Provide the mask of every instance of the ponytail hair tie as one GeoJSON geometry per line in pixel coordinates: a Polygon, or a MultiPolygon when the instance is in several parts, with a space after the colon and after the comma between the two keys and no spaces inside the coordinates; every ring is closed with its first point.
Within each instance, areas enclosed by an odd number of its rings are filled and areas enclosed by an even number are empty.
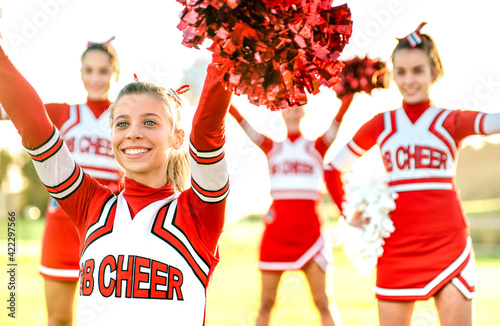
{"type": "Polygon", "coordinates": [[[101,46],[106,49],[108,49],[111,44],[110,44],[115,38],[115,36],[112,36],[109,40],[103,43],[99,43],[88,41],[87,45],[87,49],[88,48],[95,46],[101,46]]]}
{"type": "Polygon", "coordinates": [[[422,43],[422,37],[420,33],[420,31],[426,23],[427,22],[422,22],[415,31],[411,33],[404,38],[400,39],[398,39],[400,43],[401,41],[407,40],[411,47],[414,48],[418,45],[422,43]]]}

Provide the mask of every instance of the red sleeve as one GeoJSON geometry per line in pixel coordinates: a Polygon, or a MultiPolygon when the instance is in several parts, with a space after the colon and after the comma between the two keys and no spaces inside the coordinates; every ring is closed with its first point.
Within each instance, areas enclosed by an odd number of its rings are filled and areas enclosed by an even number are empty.
{"type": "Polygon", "coordinates": [[[23,145],[28,148],[34,148],[38,147],[51,137],[53,130],[53,124],[49,118],[42,102],[35,90],[33,88],[19,72],[5,54],[0,46],[0,102],[21,136],[23,145]]]}
{"type": "Polygon", "coordinates": [[[224,70],[218,70],[212,62],[208,67],[207,74],[197,110],[194,117],[191,135],[191,142],[197,149],[202,151],[213,150],[219,148],[224,144],[225,138],[224,134],[225,130],[225,119],[230,103],[232,92],[225,89],[221,82],[225,72],[224,70]]]}
{"type": "Polygon", "coordinates": [[[225,140],[225,119],[231,100],[232,92],[226,89],[221,83],[225,70],[218,70],[212,62],[208,67],[207,74],[197,110],[193,119],[193,125],[190,139],[191,143],[190,154],[192,158],[191,162],[192,187],[186,191],[188,196],[187,201],[191,211],[191,215],[197,222],[198,234],[205,245],[209,246],[214,250],[225,221],[225,210],[226,200],[229,189],[228,173],[223,148],[225,140]]]}
{"type": "Polygon", "coordinates": [[[457,110],[453,111],[448,115],[443,123],[443,127],[448,131],[455,141],[457,146],[464,138],[476,134],[474,126],[477,115],[481,112],[473,111],[461,111],[457,110]]]}
{"type": "Polygon", "coordinates": [[[332,199],[337,206],[340,212],[342,212],[342,205],[344,194],[343,184],[340,171],[336,170],[330,163],[324,170],[324,178],[326,185],[328,191],[332,199]]]}
{"type": "Polygon", "coordinates": [[[263,142],[259,145],[259,146],[263,152],[267,155],[273,148],[274,144],[273,140],[267,137],[263,136],[264,138],[263,142]]]}
{"type": "Polygon", "coordinates": [[[69,108],[70,108],[69,104],[63,103],[48,103],[50,104],[45,104],[45,107],[50,119],[52,122],[56,127],[56,128],[60,129],[64,123],[65,122],[69,119],[69,108]]]}
{"type": "Polygon", "coordinates": [[[319,137],[315,142],[315,148],[320,154],[323,158],[325,157],[326,153],[331,145],[331,143],[329,144],[325,143],[324,137],[319,137]]]}
{"type": "Polygon", "coordinates": [[[367,151],[377,143],[377,139],[384,129],[384,123],[383,114],[378,114],[363,125],[356,133],[352,138],[354,142],[364,150],[367,151]]]}

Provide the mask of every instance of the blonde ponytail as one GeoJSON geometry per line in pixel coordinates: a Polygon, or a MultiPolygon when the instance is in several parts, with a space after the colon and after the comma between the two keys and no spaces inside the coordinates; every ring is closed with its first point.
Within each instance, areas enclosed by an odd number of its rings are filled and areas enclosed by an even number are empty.
{"type": "Polygon", "coordinates": [[[171,183],[174,189],[178,191],[182,191],[188,188],[188,180],[190,173],[190,163],[189,159],[188,152],[184,150],[173,150],[170,155],[167,167],[167,182],[171,183]]]}

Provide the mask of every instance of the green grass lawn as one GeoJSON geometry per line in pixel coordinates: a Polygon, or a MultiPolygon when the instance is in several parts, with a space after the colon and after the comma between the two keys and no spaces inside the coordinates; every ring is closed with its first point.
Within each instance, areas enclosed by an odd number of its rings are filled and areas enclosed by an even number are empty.
{"type": "MultiPolygon", "coordinates": [[[[260,221],[243,221],[238,223],[228,225],[221,239],[220,254],[221,260],[215,271],[208,293],[207,318],[206,326],[239,326],[254,325],[259,302],[260,276],[257,267],[257,248],[262,227],[260,221]]],[[[1,303],[0,325],[20,325],[24,326],[45,325],[46,315],[43,298],[42,280],[37,271],[39,256],[39,239],[42,221],[36,221],[30,226],[20,225],[18,232],[23,233],[23,239],[17,245],[17,291],[16,320],[8,318],[6,306],[8,276],[6,272],[7,259],[6,240],[1,240],[0,260],[4,270],[0,273],[1,303]]],[[[336,303],[342,317],[343,325],[350,326],[377,325],[376,301],[373,294],[374,275],[360,276],[345,256],[340,246],[334,246],[335,264],[328,277],[330,298],[336,303]]],[[[278,296],[278,304],[274,312],[272,326],[312,326],[319,325],[319,319],[313,306],[307,283],[300,272],[289,272],[284,275],[278,296]]],[[[477,298],[475,302],[477,325],[500,325],[500,258],[479,255],[477,266],[478,275],[477,298]]],[[[432,300],[418,303],[414,315],[414,326],[438,325],[432,300]]],[[[328,231],[332,232],[334,225],[329,225],[328,231]]]]}

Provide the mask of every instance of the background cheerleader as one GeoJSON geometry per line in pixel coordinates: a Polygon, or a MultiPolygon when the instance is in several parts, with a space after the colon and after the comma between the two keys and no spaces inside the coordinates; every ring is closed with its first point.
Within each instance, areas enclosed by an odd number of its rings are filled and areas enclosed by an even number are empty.
{"type": "Polygon", "coordinates": [[[254,143],[267,155],[273,202],[267,214],[263,219],[265,227],[260,246],[259,268],[261,272],[261,301],[256,325],[268,325],[271,313],[275,303],[278,286],[284,270],[303,270],[309,283],[314,302],[320,314],[323,325],[334,325],[333,319],[325,289],[325,274],[332,250],[321,234],[321,220],[319,210],[321,204],[322,172],[323,158],[336,136],[340,123],[352,100],[352,94],[341,97],[342,103],[330,127],[322,136],[315,140],[308,140],[303,137],[300,130],[300,123],[305,114],[304,107],[286,109],[281,112],[287,129],[287,139],[277,142],[257,132],[241,115],[233,104],[229,111],[254,143]]]}
{"type": "MultiPolygon", "coordinates": [[[[475,295],[475,263],[468,226],[454,181],[456,159],[463,139],[471,135],[488,135],[500,132],[500,113],[488,114],[476,111],[447,110],[434,106],[429,99],[431,85],[444,73],[435,43],[428,35],[419,33],[423,23],[417,30],[400,40],[392,54],[394,79],[403,97],[403,107],[379,114],[362,126],[325,169],[325,179],[330,193],[338,207],[342,208],[343,195],[341,173],[347,171],[350,165],[373,146],[378,145],[385,168],[389,176],[389,187],[397,193],[396,208],[390,215],[396,230],[385,240],[384,253],[378,260],[376,287],[375,291],[378,302],[380,325],[410,325],[415,301],[433,297],[442,325],[472,325],[472,299],[475,295]]],[[[364,222],[359,213],[351,224],[363,227],[364,222]]]]}

